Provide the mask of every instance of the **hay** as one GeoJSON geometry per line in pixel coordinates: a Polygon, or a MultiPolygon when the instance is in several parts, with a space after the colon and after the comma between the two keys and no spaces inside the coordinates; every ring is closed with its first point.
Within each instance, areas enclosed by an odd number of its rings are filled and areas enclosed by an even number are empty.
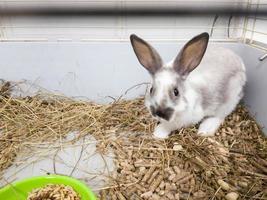
{"type": "MultiPolygon", "coordinates": [[[[69,132],[77,131],[77,139],[82,138],[88,134],[92,134],[98,141],[98,151],[104,154],[108,149],[112,149],[115,155],[116,172],[112,173],[107,179],[109,186],[100,190],[100,199],[222,199],[238,195],[240,199],[267,199],[267,141],[262,135],[261,130],[257,124],[249,115],[244,106],[239,105],[233,114],[229,116],[213,138],[205,138],[196,136],[197,126],[179,130],[168,139],[163,141],[152,139],[151,133],[156,123],[144,107],[143,98],[131,100],[120,100],[106,105],[102,105],[86,101],[76,100],[56,95],[43,93],[30,97],[12,97],[6,88],[0,99],[0,173],[12,165],[18,152],[22,149],[49,144],[53,145],[57,141],[62,140],[69,132]]],[[[60,145],[67,145],[75,141],[69,141],[65,143],[63,141],[60,145]]]]}

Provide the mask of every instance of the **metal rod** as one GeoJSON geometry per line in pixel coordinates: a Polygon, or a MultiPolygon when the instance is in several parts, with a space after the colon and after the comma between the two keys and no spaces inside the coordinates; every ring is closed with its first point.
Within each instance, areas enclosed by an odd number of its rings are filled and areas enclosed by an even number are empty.
{"type": "Polygon", "coordinates": [[[252,32],[263,35],[267,35],[267,32],[264,32],[256,31],[252,29],[243,29],[247,31],[252,32]]]}
{"type": "Polygon", "coordinates": [[[228,38],[230,38],[230,31],[231,21],[233,17],[232,13],[230,17],[229,16],[228,24],[227,35],[228,33],[228,38]]]}
{"type": "MultiPolygon", "coordinates": [[[[256,20],[257,19],[260,20],[264,20],[265,21],[266,20],[267,22],[267,18],[261,17],[257,17],[256,15],[256,20]]],[[[255,17],[249,16],[247,17],[250,19],[254,19],[255,17]]]]}
{"type": "Polygon", "coordinates": [[[250,42],[251,43],[252,43],[254,34],[255,33],[254,29],[255,30],[256,21],[257,19],[256,18],[259,6],[259,4],[260,0],[257,0],[257,4],[254,16],[252,28],[253,32],[251,33],[250,42]]]}
{"type": "MultiPolygon", "coordinates": [[[[46,29],[50,28],[57,29],[63,29],[84,28],[88,28],[113,29],[117,27],[111,26],[76,26],[78,25],[72,26],[60,26],[62,25],[54,26],[37,26],[39,25],[33,26],[7,26],[5,25],[1,26],[0,24],[0,28],[4,28],[21,29],[27,28],[34,29],[46,29]]],[[[167,25],[163,25],[162,27],[161,25],[160,28],[181,29],[181,30],[188,29],[206,29],[204,28],[211,29],[236,29],[243,30],[243,28],[241,27],[235,27],[219,26],[215,27],[207,26],[177,26],[167,25]]],[[[130,25],[132,26],[127,25],[126,28],[143,29],[151,29],[155,28],[158,29],[159,27],[158,25],[148,25],[144,26],[138,25],[130,25]]]]}
{"type": "Polygon", "coordinates": [[[262,61],[267,58],[267,53],[265,54],[258,59],[261,61],[262,61]]]}
{"type": "MultiPolygon", "coordinates": [[[[248,15],[245,15],[244,19],[243,30],[242,36],[244,44],[246,41],[246,31],[248,24],[248,15]]],[[[247,0],[246,9],[248,11],[249,11],[251,3],[251,0],[247,0]]]]}
{"type": "MultiPolygon", "coordinates": [[[[59,38],[55,40],[61,42],[71,41],[72,42],[129,42],[129,39],[127,38],[120,39],[106,38],[83,38],[76,40],[74,40],[70,38],[59,38]]],[[[7,38],[3,39],[0,39],[0,42],[48,42],[50,40],[46,38],[7,38]]],[[[191,38],[181,39],[176,38],[160,39],[156,39],[146,38],[147,41],[160,42],[184,42],[191,38]]],[[[241,38],[238,38],[234,39],[210,39],[211,42],[235,42],[241,42],[241,38]]],[[[51,42],[56,42],[53,39],[51,42]]]]}
{"type": "MultiPolygon", "coordinates": [[[[110,15],[127,14],[137,15],[144,14],[162,14],[166,15],[195,14],[201,14],[205,15],[210,14],[219,14],[217,15],[226,14],[241,15],[250,13],[253,13],[253,10],[247,10],[243,7],[247,3],[243,1],[206,1],[208,0],[200,1],[193,0],[185,1],[164,1],[160,0],[152,1],[136,1],[130,0],[124,1],[125,0],[114,1],[84,1],[86,0],[68,1],[58,0],[52,1],[38,0],[40,1],[28,0],[19,1],[14,0],[0,1],[1,15],[63,15],[101,15],[106,14],[110,15]]],[[[259,10],[260,13],[266,14],[266,10],[264,8],[259,10]]]]}

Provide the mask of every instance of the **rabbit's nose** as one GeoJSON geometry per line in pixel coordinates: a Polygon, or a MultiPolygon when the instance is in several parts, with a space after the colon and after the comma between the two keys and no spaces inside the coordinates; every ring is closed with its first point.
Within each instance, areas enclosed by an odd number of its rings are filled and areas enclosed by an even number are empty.
{"type": "Polygon", "coordinates": [[[156,116],[156,110],[154,106],[150,106],[150,109],[153,116],[156,116]]]}
{"type": "MultiPolygon", "coordinates": [[[[173,113],[173,109],[168,107],[167,108],[163,108],[159,107],[160,108],[155,109],[154,114],[155,115],[159,117],[168,121],[171,117],[173,113]]],[[[152,113],[153,115],[153,110],[152,113]]]]}

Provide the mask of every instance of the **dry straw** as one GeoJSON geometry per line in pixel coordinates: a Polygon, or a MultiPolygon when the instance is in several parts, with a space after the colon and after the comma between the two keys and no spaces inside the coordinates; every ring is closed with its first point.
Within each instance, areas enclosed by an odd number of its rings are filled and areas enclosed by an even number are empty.
{"type": "Polygon", "coordinates": [[[0,90],[1,94],[0,105],[0,171],[2,172],[12,164],[18,152],[22,149],[49,143],[53,145],[57,141],[62,140],[70,131],[77,131],[78,140],[91,133],[98,141],[98,151],[104,154],[108,149],[112,149],[115,155],[115,164],[117,168],[106,180],[109,186],[100,190],[99,199],[156,199],[223,199],[227,198],[254,199],[267,199],[267,141],[262,135],[261,130],[257,124],[249,115],[244,106],[239,105],[233,114],[228,117],[217,133],[215,137],[209,138],[198,137],[196,133],[197,127],[191,127],[178,131],[166,140],[156,140],[151,137],[151,133],[155,125],[155,121],[153,121],[144,106],[143,98],[131,100],[119,100],[109,104],[102,105],[86,101],[81,101],[55,95],[44,93],[29,97],[10,97],[10,85],[7,81],[0,90]]]}

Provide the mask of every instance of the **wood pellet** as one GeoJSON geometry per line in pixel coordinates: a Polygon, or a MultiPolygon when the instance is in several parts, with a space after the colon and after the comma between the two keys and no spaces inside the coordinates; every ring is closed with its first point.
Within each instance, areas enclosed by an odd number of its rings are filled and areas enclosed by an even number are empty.
{"type": "Polygon", "coordinates": [[[31,192],[30,193],[27,198],[27,200],[81,200],[81,199],[78,194],[74,191],[72,187],[63,185],[64,184],[49,184],[44,187],[36,189],[31,192]]]}

